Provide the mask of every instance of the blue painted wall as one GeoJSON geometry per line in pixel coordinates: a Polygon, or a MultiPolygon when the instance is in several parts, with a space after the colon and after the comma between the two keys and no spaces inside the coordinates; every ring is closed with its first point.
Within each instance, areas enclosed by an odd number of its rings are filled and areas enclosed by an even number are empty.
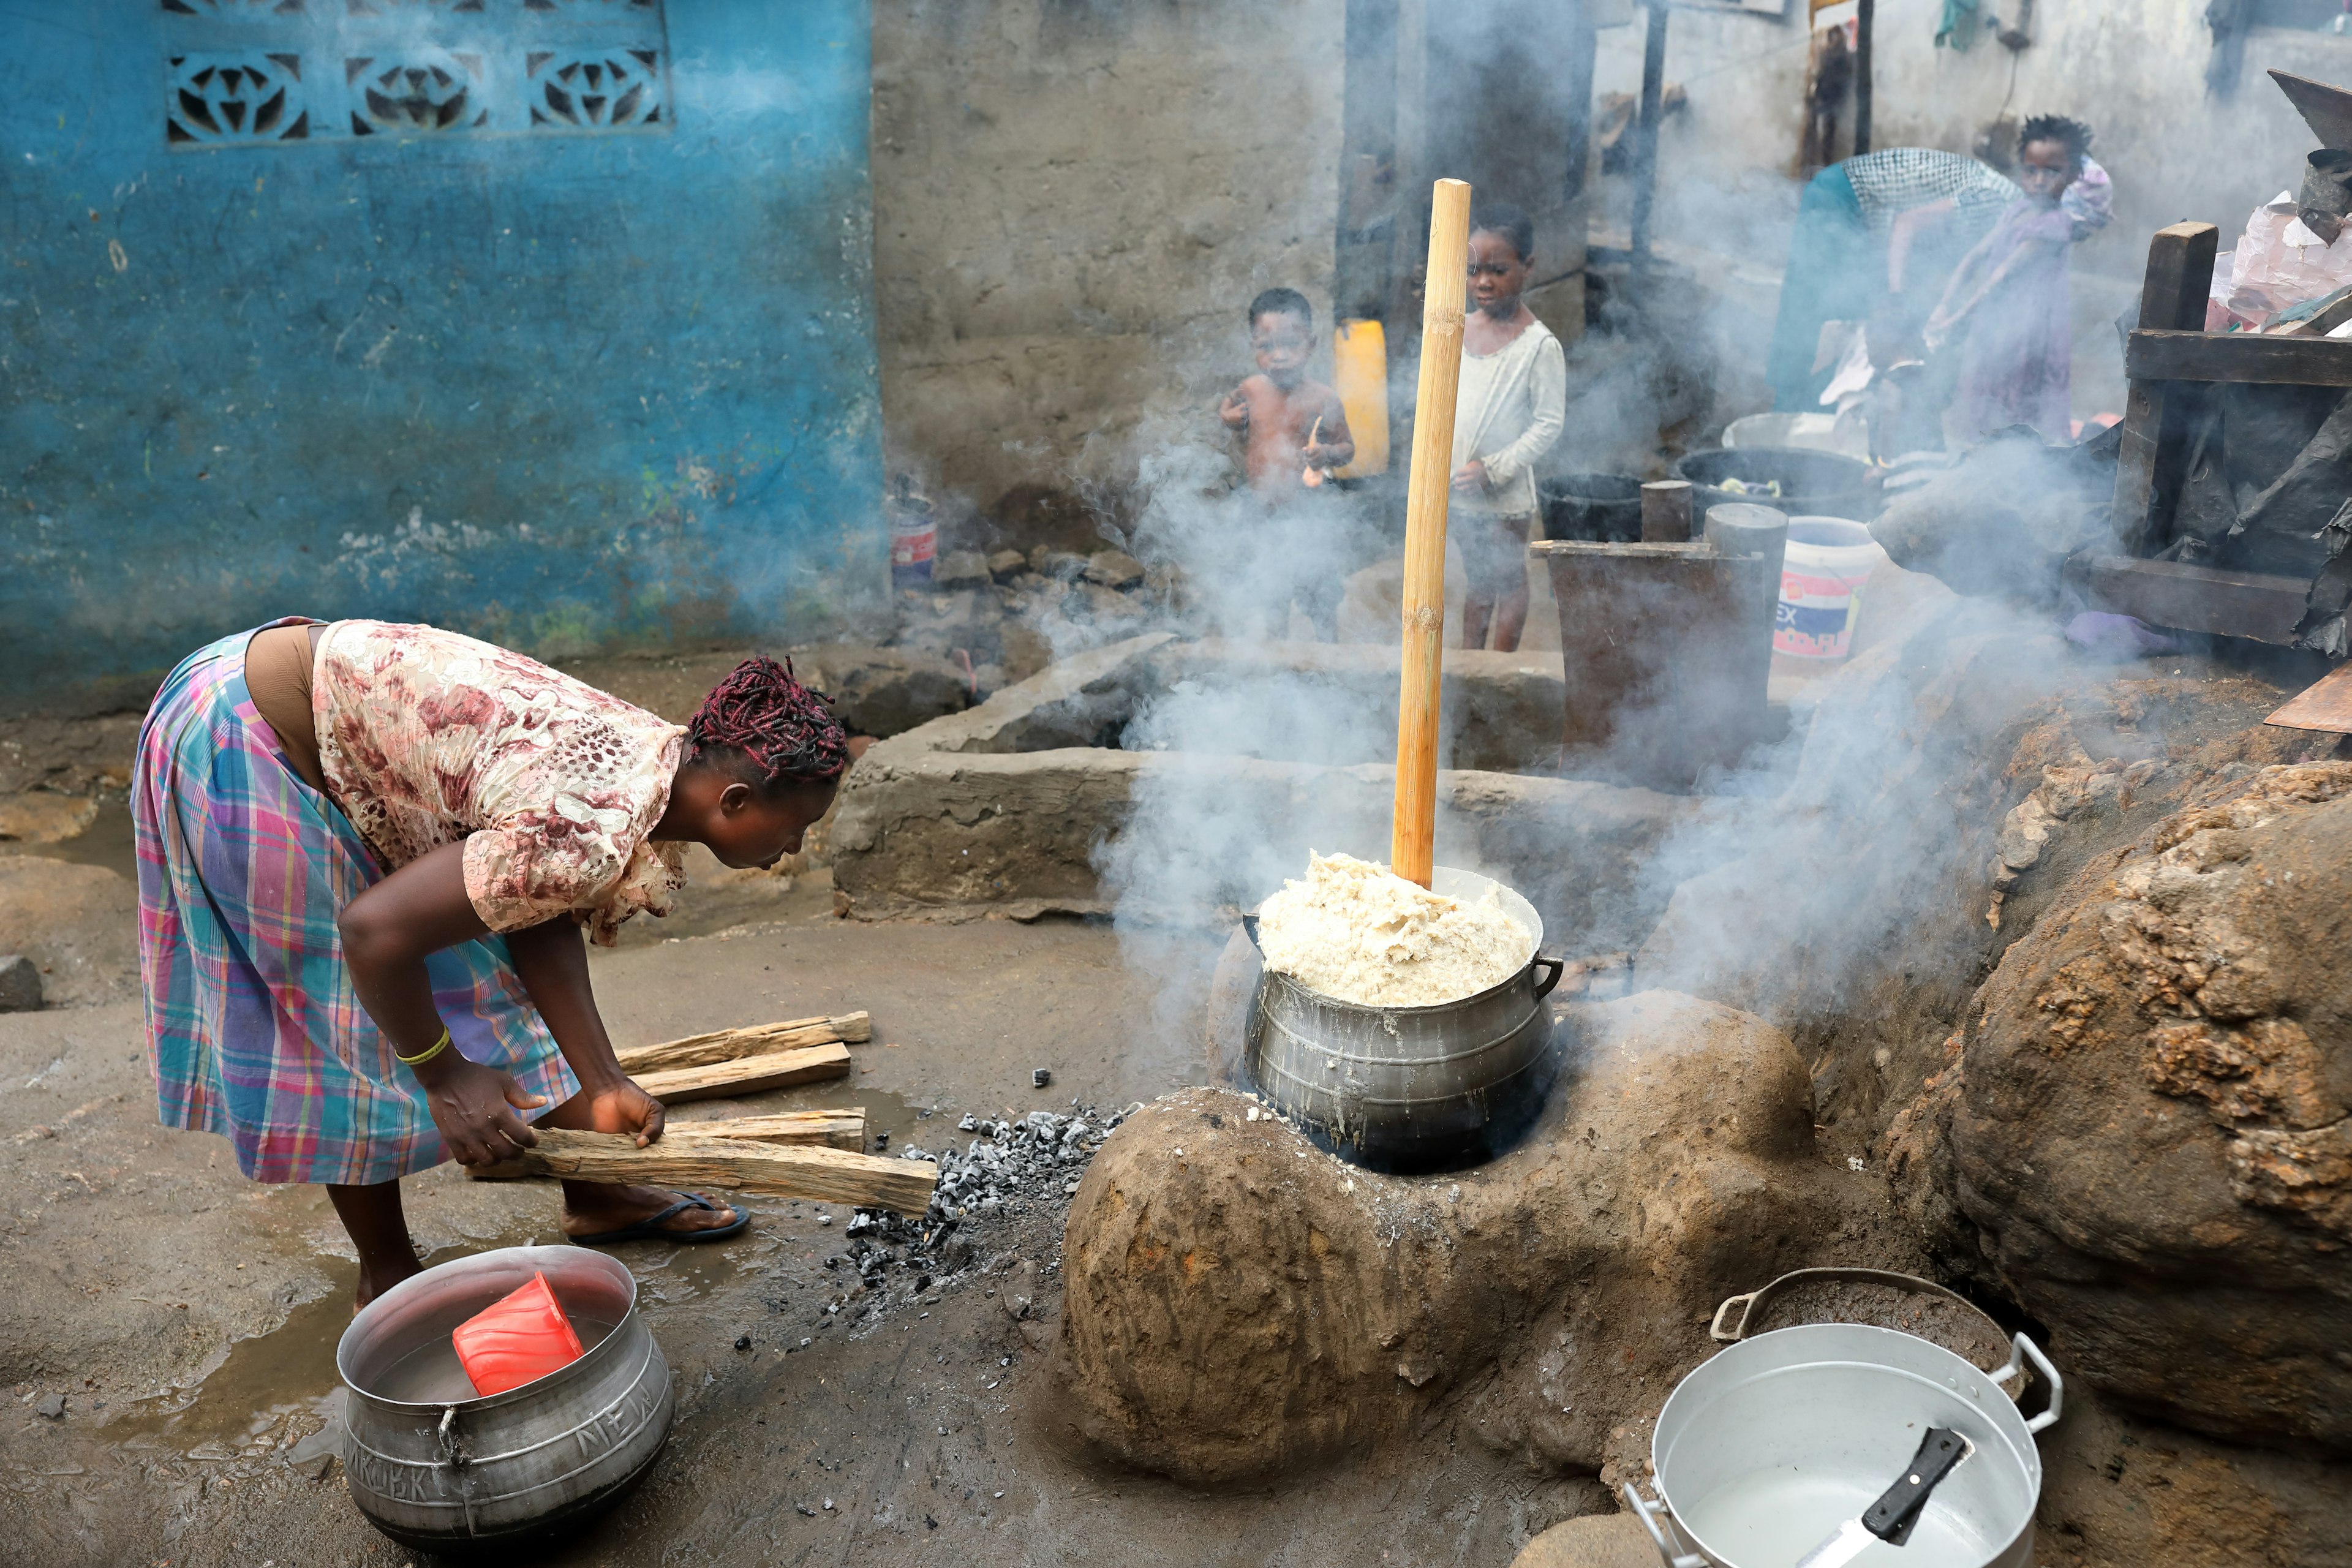
{"type": "Polygon", "coordinates": [[[870,18],[859,0],[0,0],[0,708],[61,710],[138,699],[184,652],[222,633],[287,613],[425,619],[553,657],[601,647],[807,635],[887,604],[866,160],[870,18]]]}

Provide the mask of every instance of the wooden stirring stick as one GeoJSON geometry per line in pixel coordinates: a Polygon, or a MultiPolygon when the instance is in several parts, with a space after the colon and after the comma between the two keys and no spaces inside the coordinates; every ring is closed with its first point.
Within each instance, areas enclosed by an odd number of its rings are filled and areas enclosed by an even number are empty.
{"type": "Polygon", "coordinates": [[[1418,394],[1409,480],[1402,592],[1403,663],[1401,688],[1391,863],[1393,873],[1427,889],[1433,870],[1433,821],[1444,594],[1444,589],[1446,514],[1465,319],[1468,223],[1472,189],[1467,183],[1444,178],[1433,186],[1418,394]]]}

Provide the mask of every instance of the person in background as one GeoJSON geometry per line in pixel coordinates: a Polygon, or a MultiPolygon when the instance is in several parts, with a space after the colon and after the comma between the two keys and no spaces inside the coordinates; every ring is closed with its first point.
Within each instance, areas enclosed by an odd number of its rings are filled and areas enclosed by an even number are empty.
{"type": "MultiPolygon", "coordinates": [[[[662,1135],[665,1110],[623,1073],[593,999],[583,936],[609,945],[622,921],[672,907],[687,843],[700,842],[731,868],[773,864],[825,812],[850,754],[828,704],[772,659],[750,659],[714,689],[684,729],[514,653],[432,626],[289,618],[199,648],[166,678],[142,727],[132,786],[147,1035],[164,1125],[225,1134],[243,1174],[259,1183],[322,1183],[359,1255],[358,1307],[420,1270],[401,1205],[400,1179],[444,1162],[491,1165],[535,1143],[535,1125],[633,1134],[641,1148],[662,1135]]],[[[576,1243],[710,1241],[743,1229],[744,1210],[657,1188],[564,1181],[562,1229],[576,1243]]]]}
{"type": "Polygon", "coordinates": [[[1314,345],[1312,308],[1305,296],[1288,288],[1270,288],[1254,298],[1247,311],[1252,350],[1258,371],[1227,395],[1218,409],[1223,424],[1244,438],[1244,468],[1250,489],[1270,500],[1284,500],[1316,486],[1323,473],[1353,459],[1354,447],[1337,393],[1305,374],[1314,345]]]}
{"type": "Polygon", "coordinates": [[[1822,363],[1822,328],[1832,321],[1880,323],[1883,330],[1916,331],[1926,315],[1926,304],[1906,308],[1908,300],[1932,300],[1951,264],[1994,225],[2019,188],[1997,171],[1973,158],[1929,148],[1885,149],[1830,165],[1808,183],[1802,195],[1766,367],[1777,410],[1818,413],[1823,390],[1837,369],[1835,354],[1822,363]]]}
{"type": "Polygon", "coordinates": [[[2070,408],[2072,334],[2067,272],[2069,247],[2084,231],[2063,198],[2082,174],[2092,132],[2064,116],[2041,115],[2028,120],[2020,133],[2019,195],[1955,270],[1924,334],[1931,353],[1960,338],[1958,388],[1949,423],[1958,437],[1973,443],[2011,426],[2029,425],[2049,441],[2062,444],[2071,439],[2070,408]]]}
{"type": "Polygon", "coordinates": [[[1263,509],[1247,521],[1254,536],[1241,546],[1254,567],[1246,575],[1258,588],[1269,636],[1284,636],[1294,599],[1324,641],[1335,640],[1346,552],[1346,519],[1324,483],[1329,470],[1351,461],[1356,450],[1337,392],[1306,374],[1314,342],[1312,309],[1305,296],[1288,288],[1271,288],[1258,294],[1247,307],[1251,345],[1258,370],[1226,395],[1218,408],[1221,422],[1244,438],[1243,466],[1247,489],[1263,509]]]}
{"type": "Polygon", "coordinates": [[[1517,207],[1489,203],[1474,210],[1469,242],[1467,288],[1472,310],[1465,323],[1463,357],[1454,425],[1448,532],[1461,551],[1466,574],[1463,647],[1486,647],[1491,623],[1496,651],[1516,650],[1528,613],[1527,548],[1538,511],[1533,467],[1555,444],[1565,425],[1566,375],[1564,353],[1555,335],[1523,304],[1533,258],[1532,220],[1517,207]]]}

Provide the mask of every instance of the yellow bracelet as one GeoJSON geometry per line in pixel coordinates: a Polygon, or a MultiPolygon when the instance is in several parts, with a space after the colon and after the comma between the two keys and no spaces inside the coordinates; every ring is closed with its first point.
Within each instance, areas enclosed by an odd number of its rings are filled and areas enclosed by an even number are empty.
{"type": "Polygon", "coordinates": [[[414,1068],[428,1062],[451,1047],[453,1039],[446,1025],[436,1042],[422,1053],[413,1056],[402,1055],[395,1051],[396,1059],[404,1066],[414,1068]]]}

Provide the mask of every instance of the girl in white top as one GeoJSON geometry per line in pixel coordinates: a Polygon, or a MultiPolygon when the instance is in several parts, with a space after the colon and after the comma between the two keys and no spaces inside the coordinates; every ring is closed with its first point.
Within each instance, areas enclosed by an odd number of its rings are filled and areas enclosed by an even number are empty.
{"type": "Polygon", "coordinates": [[[1483,205],[1473,215],[1468,258],[1468,290],[1473,309],[1465,324],[1465,346],[1454,425],[1449,531],[1461,552],[1466,573],[1464,647],[1485,647],[1491,620],[1496,651],[1516,650],[1528,610],[1526,552],[1538,509],[1533,468],[1559,436],[1565,422],[1565,362],[1560,343],[1520,300],[1532,268],[1532,221],[1515,206],[1483,205]]]}

